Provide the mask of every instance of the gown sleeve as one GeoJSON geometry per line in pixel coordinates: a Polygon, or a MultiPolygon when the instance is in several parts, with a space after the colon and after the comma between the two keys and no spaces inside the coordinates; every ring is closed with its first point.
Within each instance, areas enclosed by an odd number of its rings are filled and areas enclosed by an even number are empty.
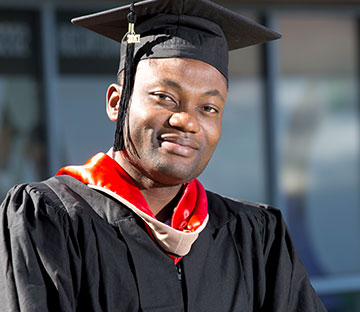
{"type": "Polygon", "coordinates": [[[326,309],[312,287],[306,270],[297,253],[280,212],[276,209],[268,208],[264,214],[264,225],[263,232],[266,284],[266,294],[262,311],[278,311],[295,312],[306,311],[319,312],[326,311],[326,309]]]}
{"type": "Polygon", "coordinates": [[[70,221],[65,209],[53,203],[50,198],[45,197],[39,190],[29,185],[19,185],[10,190],[0,209],[0,311],[19,311],[23,312],[48,311],[75,311],[74,305],[76,289],[76,281],[78,274],[78,262],[76,249],[72,243],[70,221]]]}

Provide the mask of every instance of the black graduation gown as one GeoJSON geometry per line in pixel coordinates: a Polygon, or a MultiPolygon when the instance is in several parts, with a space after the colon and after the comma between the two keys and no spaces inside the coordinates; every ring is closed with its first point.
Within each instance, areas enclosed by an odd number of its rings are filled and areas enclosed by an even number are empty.
{"type": "Polygon", "coordinates": [[[274,311],[279,312],[302,311],[326,311],[310,284],[307,274],[294,248],[279,211],[271,208],[265,208],[246,202],[236,201],[208,192],[209,212],[209,222],[192,247],[190,253],[181,260],[178,271],[171,258],[161,251],[148,234],[142,222],[134,213],[112,198],[95,190],[68,176],[54,177],[44,183],[15,186],[9,193],[1,207],[0,255],[0,311],[155,311],[160,312],[185,311],[198,312],[221,311],[274,311]]]}

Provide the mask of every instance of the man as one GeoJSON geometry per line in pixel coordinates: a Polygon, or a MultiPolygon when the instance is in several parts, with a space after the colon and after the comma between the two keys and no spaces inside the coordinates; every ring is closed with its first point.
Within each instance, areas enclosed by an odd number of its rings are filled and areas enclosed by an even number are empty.
{"type": "Polygon", "coordinates": [[[10,191],[1,208],[1,309],[5,311],[255,311],[326,311],[309,282],[307,274],[293,246],[278,210],[249,203],[231,200],[205,190],[196,178],[205,168],[215,149],[221,134],[221,125],[227,91],[227,64],[228,50],[279,38],[277,34],[207,0],[150,0],[76,19],[75,23],[122,42],[122,50],[118,84],[112,84],[107,90],[107,114],[117,125],[114,147],[106,154],[98,153],[83,166],[71,166],[61,169],[57,176],[43,182],[17,186],[10,191]],[[129,30],[124,38],[126,19],[128,12],[129,30]]]}

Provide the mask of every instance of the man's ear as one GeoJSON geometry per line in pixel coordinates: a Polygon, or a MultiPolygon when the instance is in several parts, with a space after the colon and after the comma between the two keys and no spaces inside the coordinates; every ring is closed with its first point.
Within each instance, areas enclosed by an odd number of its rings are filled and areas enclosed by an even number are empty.
{"type": "Polygon", "coordinates": [[[110,120],[116,122],[117,120],[118,113],[120,100],[121,96],[122,88],[120,85],[116,84],[112,84],[108,87],[106,95],[106,111],[108,116],[110,120]]]}

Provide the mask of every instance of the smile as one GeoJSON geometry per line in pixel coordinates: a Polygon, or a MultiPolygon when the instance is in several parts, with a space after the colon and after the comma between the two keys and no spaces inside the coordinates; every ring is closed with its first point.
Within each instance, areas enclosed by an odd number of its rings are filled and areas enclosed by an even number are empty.
{"type": "Polygon", "coordinates": [[[185,157],[187,157],[191,156],[195,153],[198,148],[198,144],[191,139],[187,138],[183,138],[175,134],[162,134],[159,139],[160,143],[160,146],[170,153],[185,157]]]}

